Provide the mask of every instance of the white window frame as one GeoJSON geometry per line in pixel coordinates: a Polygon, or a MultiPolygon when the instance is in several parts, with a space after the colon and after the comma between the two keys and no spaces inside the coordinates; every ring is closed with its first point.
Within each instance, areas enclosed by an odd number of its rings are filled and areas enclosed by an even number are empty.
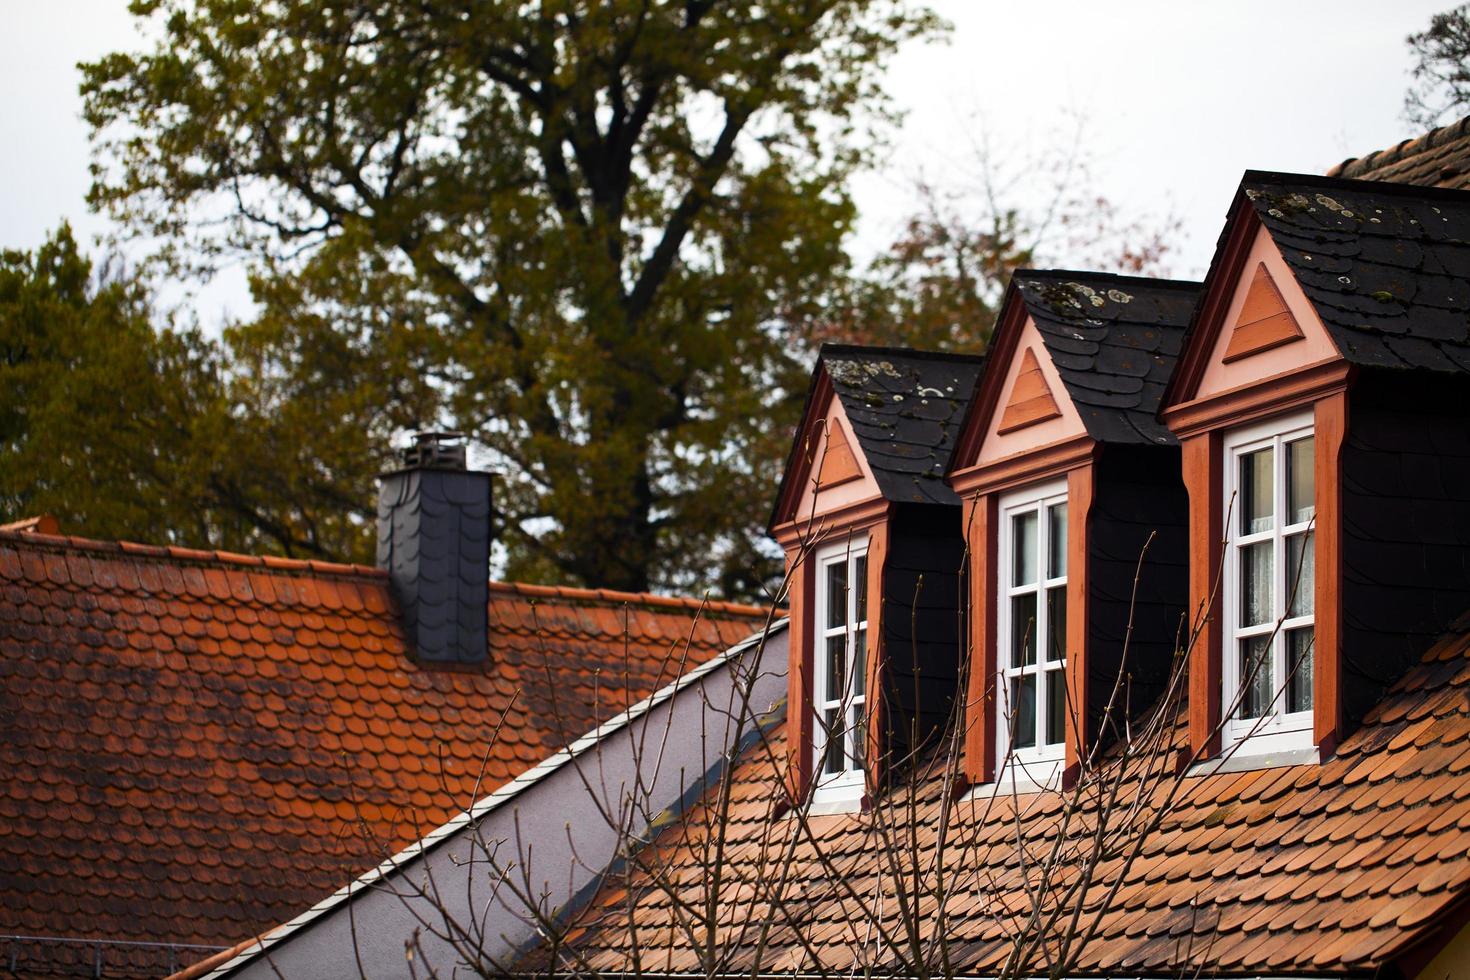
{"type": "MultiPolygon", "coordinates": [[[[812,768],[814,776],[813,803],[824,803],[860,800],[865,788],[865,771],[861,762],[865,753],[866,725],[855,725],[859,713],[866,720],[866,676],[859,678],[853,668],[857,637],[860,632],[865,636],[864,671],[873,651],[873,638],[868,635],[868,609],[858,609],[856,571],[867,566],[868,540],[866,536],[831,544],[815,551],[816,585],[814,593],[812,679],[813,709],[812,768]],[[826,712],[840,708],[844,717],[848,742],[844,752],[848,768],[836,773],[826,772],[827,735],[826,712]],[[845,562],[848,569],[846,624],[835,626],[828,625],[828,566],[845,562]],[[845,636],[844,691],[829,691],[828,638],[845,636]],[[862,690],[855,689],[861,679],[862,690]]],[[[864,581],[861,591],[866,596],[868,589],[864,581]]]]}
{"type": "MultiPolygon", "coordinates": [[[[1066,691],[1066,637],[1059,638],[1064,653],[1060,660],[1047,661],[1047,651],[1054,640],[1049,636],[1045,600],[1048,590],[1061,588],[1066,596],[1069,567],[1059,576],[1049,576],[1048,561],[1050,538],[1048,508],[1060,504],[1067,515],[1067,535],[1072,534],[1066,480],[1057,480],[1035,485],[1004,495],[998,503],[996,642],[996,736],[998,781],[1005,784],[1032,785],[1041,788],[1058,786],[1065,762],[1066,730],[1061,743],[1044,743],[1047,674],[1057,672],[1066,691]],[[1011,679],[1022,674],[1036,675],[1035,737],[1033,746],[1011,750],[1011,679]],[[1037,582],[1017,586],[1013,581],[1013,518],[1027,511],[1037,512],[1037,582]],[[1013,630],[1026,627],[1012,622],[1012,597],[1036,592],[1035,665],[1016,668],[1011,666],[1013,630]]],[[[1068,557],[1068,544],[1064,542],[1062,554],[1068,557]]],[[[1080,615],[1081,610],[1068,610],[1068,615],[1080,615]]],[[[1064,729],[1070,729],[1070,719],[1064,722],[1064,729]]]]}
{"type": "MultiPolygon", "coordinates": [[[[1315,531],[1315,499],[1312,518],[1286,525],[1286,444],[1315,434],[1311,411],[1287,415],[1227,432],[1223,440],[1223,507],[1226,523],[1222,590],[1221,708],[1230,713],[1221,726],[1222,754],[1257,756],[1297,752],[1314,748],[1314,710],[1286,711],[1287,635],[1290,630],[1315,625],[1315,608],[1299,616],[1284,616],[1295,574],[1287,565],[1287,539],[1315,531]],[[1272,529],[1248,534],[1241,529],[1243,493],[1240,484],[1240,460],[1245,454],[1272,447],[1272,529]],[[1273,635],[1271,653],[1272,700],[1264,717],[1240,718],[1241,641],[1251,636],[1273,635]],[[1272,608],[1263,625],[1243,626],[1241,620],[1241,551],[1246,546],[1272,541],[1272,608]]],[[[1321,661],[1314,647],[1312,654],[1314,666],[1321,661]]]]}

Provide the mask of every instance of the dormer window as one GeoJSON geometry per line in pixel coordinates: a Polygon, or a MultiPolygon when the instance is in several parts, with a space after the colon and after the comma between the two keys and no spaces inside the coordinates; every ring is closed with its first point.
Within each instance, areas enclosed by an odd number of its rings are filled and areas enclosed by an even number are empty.
{"type": "Polygon", "coordinates": [[[1301,414],[1227,433],[1224,445],[1226,456],[1224,498],[1227,502],[1226,591],[1223,604],[1230,654],[1223,658],[1225,701],[1235,709],[1224,727],[1224,747],[1238,745],[1241,753],[1311,748],[1313,741],[1314,621],[1315,595],[1315,460],[1312,415],[1301,414]]]}
{"type": "Polygon", "coordinates": [[[997,685],[1002,701],[997,720],[998,765],[1013,765],[1024,780],[1045,785],[1057,775],[1065,754],[1067,721],[1066,692],[1067,590],[1067,499],[1065,482],[1056,481],[1005,496],[1000,503],[1003,565],[1003,581],[997,611],[999,649],[1005,651],[997,685]]]}
{"type": "Polygon", "coordinates": [[[819,550],[817,562],[818,662],[814,680],[814,757],[820,761],[816,787],[817,799],[838,799],[861,794],[864,778],[868,630],[867,595],[867,543],[841,543],[819,550]]]}
{"type": "Polygon", "coordinates": [[[1089,273],[1020,270],[1015,274],[1000,313],[987,366],[955,452],[949,480],[964,501],[969,550],[970,658],[965,724],[964,774],[976,795],[1035,792],[1068,786],[1097,747],[1124,731],[1129,715],[1161,693],[1185,610],[1188,510],[1176,442],[1154,416],[1197,296],[1196,284],[1089,273]],[[1128,679],[1128,698],[1113,696],[1119,676],[1128,679]]]}
{"type": "Polygon", "coordinates": [[[786,736],[790,801],[812,815],[857,811],[898,767],[921,756],[953,716],[961,669],[961,583],[965,547],[960,500],[942,479],[983,360],[972,356],[828,344],[820,350],[811,389],[769,528],[786,553],[791,619],[786,736]]]}

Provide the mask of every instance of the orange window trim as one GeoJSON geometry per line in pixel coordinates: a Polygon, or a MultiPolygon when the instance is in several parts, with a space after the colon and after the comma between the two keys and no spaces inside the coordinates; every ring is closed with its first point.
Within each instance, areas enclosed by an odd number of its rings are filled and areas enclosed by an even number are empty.
{"type": "Polygon", "coordinates": [[[1346,433],[1351,368],[1343,362],[1335,361],[1316,364],[1199,402],[1182,404],[1165,412],[1165,419],[1180,438],[1184,479],[1190,502],[1189,540],[1190,612],[1194,641],[1189,668],[1189,723],[1191,752],[1199,759],[1219,754],[1222,705],[1223,652],[1220,613],[1224,584],[1220,580],[1224,527],[1223,435],[1228,429],[1310,405],[1314,412],[1317,568],[1314,597],[1316,613],[1314,712],[1314,740],[1325,756],[1334,751],[1341,731],[1342,605],[1340,453],[1346,433]]]}
{"type": "MultiPolygon", "coordinates": [[[[787,523],[776,529],[777,540],[785,547],[788,568],[793,568],[788,586],[791,623],[788,652],[787,751],[787,788],[793,802],[803,801],[810,790],[815,773],[812,746],[815,724],[813,693],[816,641],[815,636],[816,552],[822,545],[848,537],[867,537],[868,571],[867,613],[869,645],[867,691],[878,693],[882,660],[881,583],[888,542],[888,502],[881,500],[866,502],[820,518],[812,524],[787,523]],[[841,524],[830,522],[845,518],[841,524]]],[[[867,737],[868,759],[878,760],[882,721],[881,696],[870,693],[867,737]]],[[[870,768],[868,779],[870,786],[882,771],[870,768]]]]}
{"type": "Polygon", "coordinates": [[[1077,721],[1067,729],[1064,770],[1073,774],[1087,749],[1084,733],[1088,707],[1086,678],[1088,621],[1087,587],[1088,521],[1094,494],[1094,461],[1098,445],[1085,435],[1024,456],[957,472],[952,482],[963,495],[970,605],[963,749],[963,775],[970,785],[983,785],[997,779],[997,678],[999,671],[995,614],[1000,571],[998,550],[999,500],[1002,492],[1060,477],[1066,478],[1068,499],[1067,664],[1065,669],[1071,717],[1077,721]]]}

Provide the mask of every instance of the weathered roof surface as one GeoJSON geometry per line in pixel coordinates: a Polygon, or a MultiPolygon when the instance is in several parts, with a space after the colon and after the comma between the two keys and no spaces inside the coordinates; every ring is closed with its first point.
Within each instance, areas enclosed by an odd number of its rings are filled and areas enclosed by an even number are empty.
{"type": "MultiPolygon", "coordinates": [[[[609,717],[760,628],[767,613],[751,607],[590,590],[491,584],[489,662],[474,669],[427,669],[409,656],[384,574],[376,569],[100,542],[30,533],[0,533],[0,896],[0,933],[229,946],[283,922],[609,717]]],[[[105,946],[108,975],[161,976],[168,970],[167,951],[105,946]]],[[[90,967],[91,947],[0,942],[0,961],[60,963],[73,954],[90,967]]]]}
{"type": "Polygon", "coordinates": [[[1328,176],[1355,179],[1390,181],[1425,186],[1470,189],[1470,115],[1455,122],[1433,130],[1423,136],[1402,141],[1394,146],[1341,162],[1328,171],[1328,176]]]}
{"type": "MultiPolygon", "coordinates": [[[[1118,889],[1100,917],[1097,937],[1083,946],[1076,975],[1199,976],[1371,975],[1470,896],[1470,621],[1464,620],[1390,691],[1327,763],[1184,778],[1184,792],[1125,874],[1116,858],[1102,866],[1100,885],[1118,889]]],[[[723,974],[750,973],[757,941],[766,943],[762,968],[771,972],[872,967],[878,976],[899,968],[893,956],[876,954],[879,927],[902,933],[897,889],[917,867],[929,893],[913,892],[924,943],[942,920],[952,958],[944,965],[958,975],[995,975],[1030,905],[1018,859],[1016,818],[1010,797],[962,802],[950,811],[945,846],[947,901],[943,920],[933,890],[944,782],[937,773],[918,782],[913,823],[907,819],[908,788],[880,801],[875,813],[812,818],[815,845],[790,816],[771,816],[782,795],[783,725],[736,766],[718,902],[723,974]],[[885,850],[884,840],[896,840],[900,853],[885,850]],[[775,894],[788,896],[773,912],[775,894]]],[[[637,870],[611,879],[576,924],[569,946],[595,969],[617,971],[637,962],[643,972],[705,973],[685,933],[672,927],[671,896],[643,869],[656,868],[678,899],[696,912],[706,900],[718,797],[713,792],[639,857],[637,870]]],[[[1055,793],[1016,797],[1032,869],[1047,854],[1061,798],[1055,793]]],[[[1132,807],[1139,783],[1123,788],[1120,806],[1132,807]]],[[[1093,826],[1085,810],[1074,828],[1093,826]]]]}
{"type": "Polygon", "coordinates": [[[1244,176],[1240,189],[1271,235],[1343,355],[1353,363],[1371,367],[1416,368],[1450,372],[1470,372],[1470,192],[1254,171],[1244,176]]]}
{"type": "Polygon", "coordinates": [[[1173,445],[1175,438],[1156,418],[1162,396],[1174,369],[1200,290],[1200,283],[1069,271],[1021,270],[1012,279],[1091,438],[1103,442],[1173,445]]]}
{"type": "Polygon", "coordinates": [[[828,344],[822,347],[818,362],[828,374],[884,498],[893,502],[958,504],[958,498],[943,480],[973,390],[984,363],[984,357],[902,349],[828,344]]]}

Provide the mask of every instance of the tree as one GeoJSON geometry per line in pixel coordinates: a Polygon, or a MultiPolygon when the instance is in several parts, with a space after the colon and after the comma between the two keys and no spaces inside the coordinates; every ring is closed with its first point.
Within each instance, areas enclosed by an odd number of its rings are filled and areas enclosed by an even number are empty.
{"type": "Polygon", "coordinates": [[[1448,115],[1463,113],[1470,104],[1470,4],[1462,4],[1442,13],[1432,15],[1428,29],[1408,36],[1406,41],[1415,60],[1411,73],[1413,81],[1405,97],[1404,116],[1410,122],[1428,129],[1440,125],[1448,115]]]}
{"type": "MultiPolygon", "coordinates": [[[[114,54],[83,67],[85,111],[99,147],[92,201],[142,235],[160,235],[171,259],[245,254],[326,341],[384,357],[375,379],[413,369],[441,400],[444,416],[487,446],[506,473],[496,499],[514,576],[566,578],[633,590],[721,580],[728,592],[749,591],[775,568],[745,572],[806,376],[789,326],[811,316],[846,261],[842,243],[855,215],[845,180],[871,160],[889,109],[879,84],[883,63],[903,41],[938,30],[934,16],[901,0],[790,0],[777,4],[704,0],[472,0],[379,4],[293,0],[261,5],[227,0],[135,0],[133,11],[155,23],[159,41],[149,54],[114,54]],[[415,335],[416,356],[398,360],[386,354],[405,333],[415,335]]],[[[288,349],[305,349],[295,317],[274,320],[288,349]]],[[[374,385],[374,397],[394,397],[387,383],[374,385]]]]}
{"type": "MultiPolygon", "coordinates": [[[[217,343],[190,329],[178,329],[157,311],[147,283],[114,258],[95,268],[64,225],[35,252],[0,252],[0,522],[48,512],[70,534],[308,557],[371,561],[374,544],[374,477],[389,464],[388,438],[406,423],[405,413],[431,414],[436,400],[415,375],[391,376],[377,370],[383,354],[304,314],[292,315],[291,295],[278,285],[259,284],[270,301],[258,321],[228,329],[217,343]]],[[[392,344],[387,360],[401,365],[419,354],[418,337],[390,327],[378,339],[392,344]]]]}
{"type": "Polygon", "coordinates": [[[986,349],[1011,273],[1020,268],[1049,265],[1132,275],[1168,275],[1167,260],[1182,232],[1182,222],[1174,215],[1126,215],[1105,196],[1096,192],[1095,158],[1090,151],[1085,120],[1079,117],[1068,127],[1051,133],[1039,153],[1012,146],[999,150],[983,137],[971,144],[953,168],[939,178],[922,174],[915,182],[916,208],[893,243],[875,258],[863,274],[837,284],[831,304],[807,326],[813,339],[977,353],[986,349]]]}
{"type": "Polygon", "coordinates": [[[50,512],[66,527],[104,536],[133,536],[166,543],[190,535],[203,517],[189,506],[199,486],[189,457],[199,435],[194,422],[211,413],[212,381],[210,350],[194,334],[154,330],[147,290],[114,262],[94,273],[93,264],[79,252],[69,228],[64,225],[35,252],[0,252],[0,521],[50,512]]]}

